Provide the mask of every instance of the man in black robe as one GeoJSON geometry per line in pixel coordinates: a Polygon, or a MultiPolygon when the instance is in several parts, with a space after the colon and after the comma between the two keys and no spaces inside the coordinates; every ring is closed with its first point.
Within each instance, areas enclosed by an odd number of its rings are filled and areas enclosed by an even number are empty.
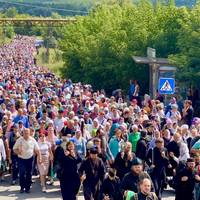
{"type": "Polygon", "coordinates": [[[89,151],[89,157],[85,160],[82,163],[79,169],[79,173],[83,182],[83,191],[85,200],[94,200],[98,199],[99,194],[99,190],[102,183],[104,179],[105,171],[105,167],[101,158],[98,157],[98,150],[94,145],[89,151]]]}
{"type": "Polygon", "coordinates": [[[154,184],[156,194],[159,200],[160,198],[161,200],[162,193],[164,188],[166,184],[166,169],[169,168],[167,167],[172,168],[167,157],[167,150],[168,149],[164,148],[164,141],[162,138],[158,138],[155,142],[156,146],[155,148],[149,150],[147,157],[147,163],[149,166],[151,170],[151,177],[154,184]]]}
{"type": "Polygon", "coordinates": [[[189,158],[187,161],[187,167],[178,172],[175,178],[175,191],[176,195],[175,200],[194,200],[194,192],[195,182],[200,182],[200,178],[195,172],[195,162],[193,158],[189,158]]]}
{"type": "Polygon", "coordinates": [[[132,191],[136,193],[138,192],[138,184],[140,180],[144,178],[148,178],[151,179],[149,175],[147,173],[143,171],[143,163],[141,159],[137,158],[135,158],[134,160],[133,158],[132,164],[131,171],[125,175],[121,183],[121,190],[123,195],[126,196],[127,191],[132,191]]]}

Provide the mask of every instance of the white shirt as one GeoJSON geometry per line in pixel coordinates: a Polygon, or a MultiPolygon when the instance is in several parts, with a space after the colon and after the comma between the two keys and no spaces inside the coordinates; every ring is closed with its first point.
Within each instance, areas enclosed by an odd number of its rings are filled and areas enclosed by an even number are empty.
{"type": "Polygon", "coordinates": [[[135,88],[133,96],[139,96],[139,85],[137,85],[139,84],[135,85],[135,88]]]}
{"type": "Polygon", "coordinates": [[[34,153],[35,150],[39,150],[39,147],[36,141],[33,137],[29,137],[29,138],[30,139],[26,140],[22,137],[20,137],[16,142],[13,148],[13,150],[17,150],[18,148],[18,150],[22,149],[22,154],[18,155],[18,157],[23,159],[27,159],[31,158],[34,154],[34,153]]]}
{"type": "Polygon", "coordinates": [[[177,119],[181,119],[181,115],[179,111],[173,112],[175,111],[169,111],[168,113],[167,111],[166,117],[171,119],[173,123],[177,123],[179,120],[177,119]]]}
{"type": "Polygon", "coordinates": [[[61,131],[64,126],[64,122],[67,120],[63,117],[60,119],[61,118],[56,118],[54,121],[54,126],[56,127],[56,131],[59,132],[61,131]]]}
{"type": "Polygon", "coordinates": [[[187,144],[183,142],[180,143],[180,149],[179,147],[180,152],[179,161],[187,161],[188,158],[190,158],[189,151],[187,144]]]}
{"type": "Polygon", "coordinates": [[[50,143],[48,142],[38,142],[39,150],[40,148],[41,155],[44,155],[49,156],[49,150],[51,147],[50,143]]]}
{"type": "Polygon", "coordinates": [[[4,144],[3,140],[0,138],[0,163],[2,159],[5,160],[6,160],[6,156],[4,144]]]}

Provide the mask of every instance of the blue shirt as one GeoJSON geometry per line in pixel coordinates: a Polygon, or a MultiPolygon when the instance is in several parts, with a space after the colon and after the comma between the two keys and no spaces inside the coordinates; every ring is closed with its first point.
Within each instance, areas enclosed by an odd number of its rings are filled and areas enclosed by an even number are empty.
{"type": "Polygon", "coordinates": [[[19,121],[23,121],[22,122],[25,128],[29,128],[29,124],[28,117],[26,116],[21,116],[17,115],[14,119],[13,121],[16,125],[19,121]]]}
{"type": "Polygon", "coordinates": [[[129,90],[129,95],[131,95],[132,96],[135,90],[135,85],[133,84],[131,84],[129,90]]]}
{"type": "Polygon", "coordinates": [[[117,137],[116,139],[116,136],[114,136],[110,139],[109,146],[110,150],[114,158],[116,158],[117,154],[121,151],[121,144],[120,146],[121,142],[121,139],[120,141],[117,137]]]}
{"type": "Polygon", "coordinates": [[[76,139],[75,143],[75,147],[77,152],[80,156],[81,157],[83,158],[86,154],[86,140],[83,138],[81,138],[81,141],[79,141],[75,138],[76,139]]]}

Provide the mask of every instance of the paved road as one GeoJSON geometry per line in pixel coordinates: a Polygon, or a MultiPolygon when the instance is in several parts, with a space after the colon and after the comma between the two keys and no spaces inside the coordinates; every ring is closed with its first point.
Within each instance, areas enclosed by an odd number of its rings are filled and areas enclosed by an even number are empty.
{"type": "MultiPolygon", "coordinates": [[[[40,186],[38,182],[38,179],[36,179],[36,181],[32,186],[31,193],[29,194],[20,194],[19,191],[19,186],[13,186],[9,185],[9,178],[7,177],[5,182],[1,183],[0,184],[0,200],[44,200],[48,199],[51,200],[61,200],[61,196],[59,188],[59,184],[58,181],[55,182],[53,186],[48,186],[47,189],[47,193],[42,193],[41,190],[40,186]]],[[[174,200],[174,195],[173,191],[169,190],[164,193],[164,196],[163,200],[174,200]]],[[[78,200],[84,200],[83,196],[80,193],[78,200]]]]}

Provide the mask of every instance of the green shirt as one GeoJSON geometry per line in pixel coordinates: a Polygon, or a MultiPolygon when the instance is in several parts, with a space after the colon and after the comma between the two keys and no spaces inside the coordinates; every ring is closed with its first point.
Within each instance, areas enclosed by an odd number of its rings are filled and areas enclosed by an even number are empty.
{"type": "Polygon", "coordinates": [[[96,135],[97,129],[95,128],[93,128],[91,133],[92,137],[96,137],[96,135]]]}
{"type": "Polygon", "coordinates": [[[128,137],[128,141],[132,144],[132,152],[135,152],[136,151],[136,147],[137,143],[140,138],[140,132],[136,132],[134,133],[130,133],[128,137]]]}

